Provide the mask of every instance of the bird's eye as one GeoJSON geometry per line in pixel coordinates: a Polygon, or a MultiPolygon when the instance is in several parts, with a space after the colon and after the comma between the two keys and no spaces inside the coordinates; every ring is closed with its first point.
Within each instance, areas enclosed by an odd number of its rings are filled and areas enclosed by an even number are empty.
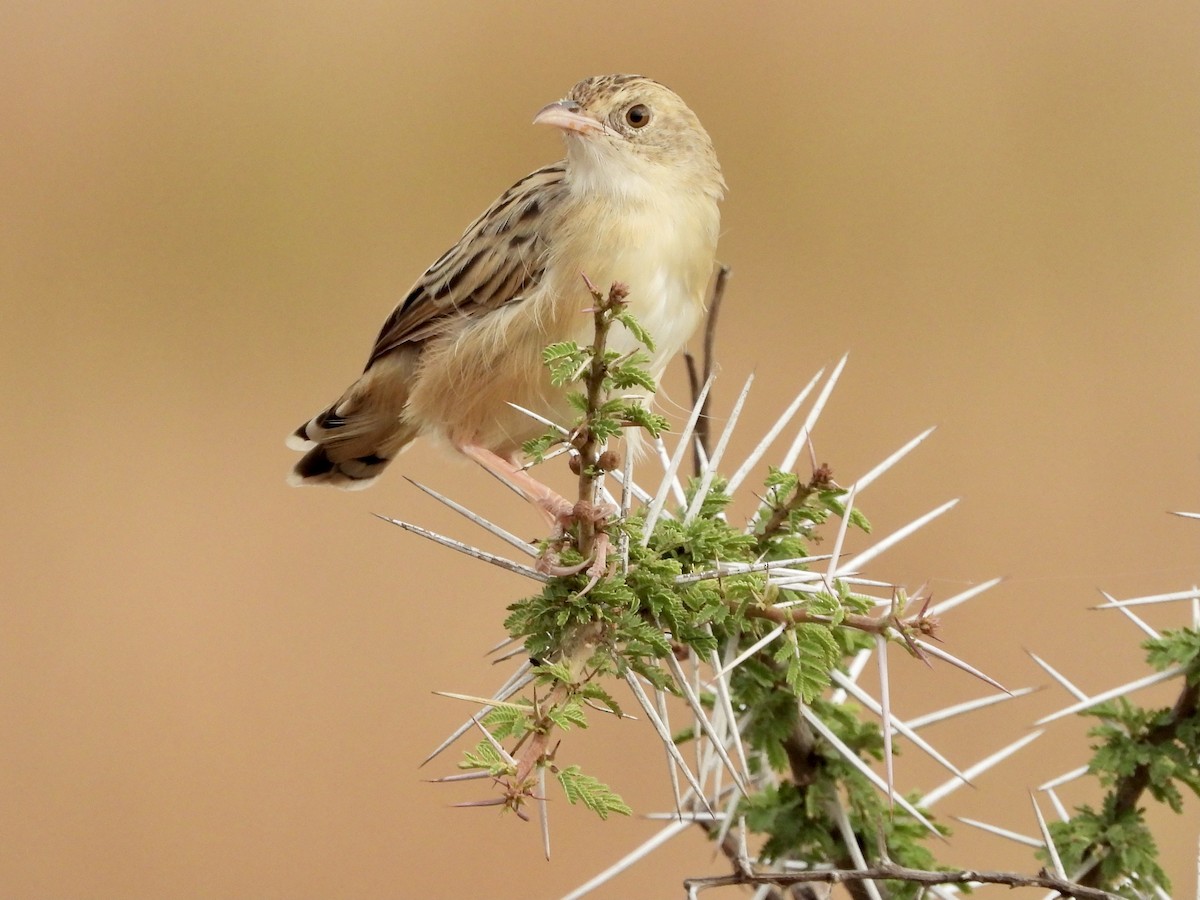
{"type": "Polygon", "coordinates": [[[625,119],[629,126],[633,128],[638,129],[645,127],[650,121],[651,117],[651,113],[648,107],[642,104],[636,104],[628,109],[625,114],[625,119]]]}

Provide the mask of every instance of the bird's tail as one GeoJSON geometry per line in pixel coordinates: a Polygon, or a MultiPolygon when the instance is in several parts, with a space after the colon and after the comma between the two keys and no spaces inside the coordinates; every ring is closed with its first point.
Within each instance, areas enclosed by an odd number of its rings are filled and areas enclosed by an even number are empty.
{"type": "Polygon", "coordinates": [[[345,393],[337,402],[298,428],[287,440],[288,446],[305,454],[296,464],[287,481],[294,486],[326,484],[346,489],[361,489],[370,486],[383,470],[417,435],[417,430],[402,419],[409,372],[404,360],[383,358],[375,362],[345,393]]]}

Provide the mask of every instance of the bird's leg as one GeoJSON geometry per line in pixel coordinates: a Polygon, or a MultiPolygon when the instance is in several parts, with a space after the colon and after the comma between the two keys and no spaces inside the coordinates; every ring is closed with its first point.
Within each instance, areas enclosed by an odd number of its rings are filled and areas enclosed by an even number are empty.
{"type": "MultiPolygon", "coordinates": [[[[607,506],[598,506],[586,502],[573,503],[533,477],[521,466],[481,446],[465,444],[459,447],[460,451],[506,483],[512,486],[518,493],[542,512],[554,530],[550,543],[561,546],[565,537],[567,528],[587,516],[593,523],[600,523],[607,519],[615,510],[607,506]]],[[[607,569],[607,552],[609,545],[607,534],[601,530],[597,533],[592,555],[582,563],[572,566],[561,566],[546,558],[539,559],[538,567],[549,574],[560,576],[576,574],[586,568],[593,581],[602,576],[607,569]]]]}
{"type": "Polygon", "coordinates": [[[575,510],[574,504],[534,478],[521,466],[481,446],[468,444],[460,446],[459,450],[490,472],[514,488],[518,493],[542,512],[551,526],[559,527],[572,520],[575,510]]]}

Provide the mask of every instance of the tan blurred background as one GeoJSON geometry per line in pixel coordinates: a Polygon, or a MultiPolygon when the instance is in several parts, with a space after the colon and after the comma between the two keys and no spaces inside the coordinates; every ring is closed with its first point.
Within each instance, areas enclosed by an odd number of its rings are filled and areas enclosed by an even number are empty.
{"type": "MultiPolygon", "coordinates": [[[[471,538],[472,530],[402,480],[401,472],[453,493],[526,534],[538,520],[477,471],[418,447],[369,493],[287,489],[284,435],[336,395],[359,368],[378,325],[415,276],[510,182],[561,153],[556,135],[528,126],[532,114],[586,74],[636,70],[682,93],[712,133],[730,185],[720,256],[735,268],[720,331],[722,408],[751,369],[759,374],[749,416],[761,426],[818,367],[850,351],[850,365],[816,436],[817,455],[848,482],[930,423],[941,428],[915,456],[860,499],[882,535],[951,496],[966,499],[951,515],[877,561],[871,573],[945,596],[998,574],[1009,581],[945,620],[946,645],[1012,686],[1046,683],[1023,650],[1041,652],[1089,691],[1143,675],[1138,632],[1114,613],[1089,611],[1101,587],[1122,598],[1200,582],[1200,525],[1165,513],[1200,507],[1200,5],[1182,2],[813,4],[251,3],[8,3],[0,8],[0,380],[6,400],[3,502],[0,506],[0,896],[18,898],[228,898],[557,897],[657,830],[641,819],[603,823],[557,799],[553,806],[554,860],[542,862],[536,828],[488,811],[449,809],[480,790],[426,785],[418,762],[469,710],[430,691],[488,692],[504,675],[482,659],[524,583],[425,544],[371,517],[379,511],[471,538]]],[[[938,809],[1034,833],[1026,788],[1086,760],[1082,726],[1069,722],[938,809]]],[[[669,805],[662,754],[645,723],[603,723],[564,746],[563,756],[611,782],[639,812],[669,805]]],[[[964,766],[1020,734],[1068,698],[1052,689],[932,735],[964,766]]],[[[676,898],[683,875],[722,869],[690,834],[595,896],[676,898]]],[[[901,712],[919,712],[982,692],[961,673],[895,658],[901,712]]],[[[1181,818],[1155,817],[1178,897],[1194,892],[1198,802],[1181,818]]],[[[1035,869],[1026,851],[959,827],[946,862],[1035,869]]],[[[902,783],[929,788],[942,777],[909,752],[897,764],[902,783]]],[[[1185,624],[1191,612],[1179,605],[1146,613],[1157,627],[1185,624]]]]}

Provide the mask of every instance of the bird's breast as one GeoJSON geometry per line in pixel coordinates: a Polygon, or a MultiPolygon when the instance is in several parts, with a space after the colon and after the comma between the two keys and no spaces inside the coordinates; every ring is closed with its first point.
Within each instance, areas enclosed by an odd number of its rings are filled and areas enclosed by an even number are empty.
{"type": "MultiPolygon", "coordinates": [[[[564,285],[566,294],[587,299],[579,273],[586,274],[597,288],[606,292],[614,281],[627,284],[629,310],[655,340],[652,367],[656,377],[692,335],[703,317],[705,297],[714,259],[718,224],[716,205],[705,198],[684,198],[613,209],[602,215],[582,213],[570,232],[568,255],[574,258],[561,268],[574,285],[564,285]]],[[[610,346],[623,352],[634,348],[636,341],[622,326],[611,332],[610,346]]],[[[583,316],[572,336],[580,343],[592,342],[591,317],[583,316]]]]}

